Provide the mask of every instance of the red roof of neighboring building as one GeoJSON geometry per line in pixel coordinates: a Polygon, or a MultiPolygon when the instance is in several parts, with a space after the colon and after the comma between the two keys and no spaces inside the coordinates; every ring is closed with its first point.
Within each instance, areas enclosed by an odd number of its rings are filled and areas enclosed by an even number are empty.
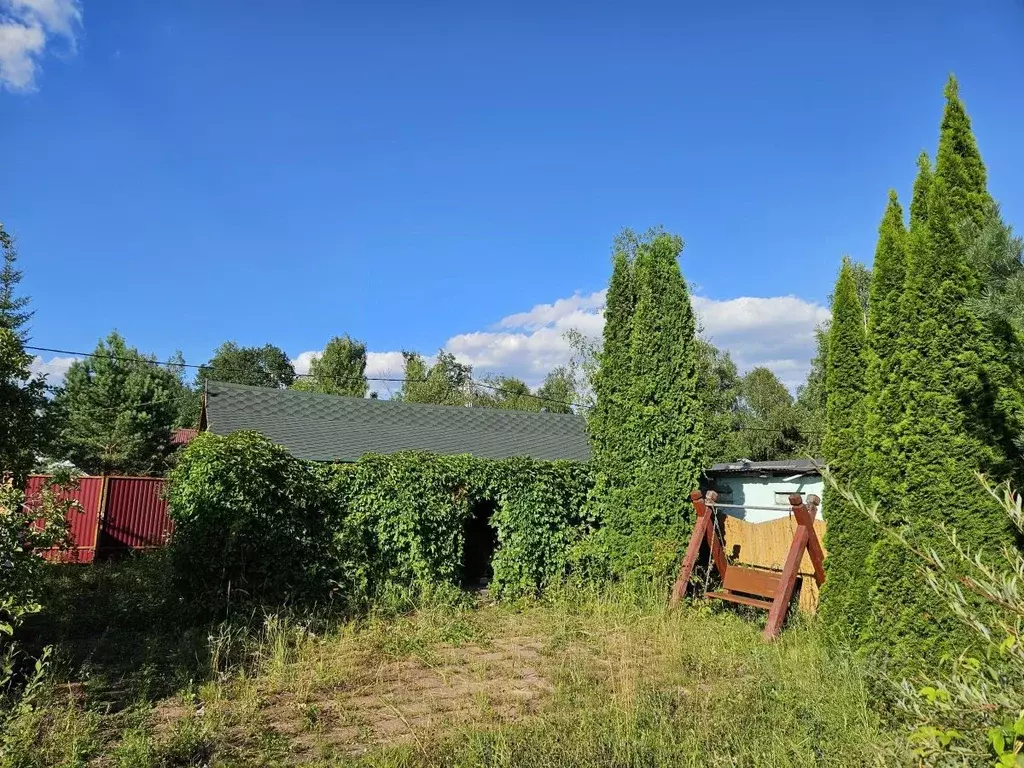
{"type": "Polygon", "coordinates": [[[199,430],[194,428],[179,428],[172,431],[171,440],[171,445],[186,445],[192,441],[198,434],[199,430]]]}

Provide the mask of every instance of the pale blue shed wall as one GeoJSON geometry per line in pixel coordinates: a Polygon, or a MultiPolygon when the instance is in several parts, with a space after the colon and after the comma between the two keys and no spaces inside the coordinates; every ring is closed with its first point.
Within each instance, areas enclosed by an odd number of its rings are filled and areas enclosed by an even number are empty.
{"type": "MultiPolygon", "coordinates": [[[[821,475],[809,475],[787,482],[785,477],[760,477],[756,475],[722,475],[714,478],[710,485],[721,494],[719,501],[723,503],[765,506],[777,506],[778,512],[762,510],[722,510],[726,513],[752,523],[758,523],[785,517],[790,513],[789,503],[776,504],[775,493],[789,494],[794,493],[809,494],[816,494],[820,499],[823,495],[824,483],[821,475]],[[725,498],[725,490],[731,491],[730,498],[725,498]]],[[[819,517],[827,520],[827,511],[819,507],[819,517]]]]}

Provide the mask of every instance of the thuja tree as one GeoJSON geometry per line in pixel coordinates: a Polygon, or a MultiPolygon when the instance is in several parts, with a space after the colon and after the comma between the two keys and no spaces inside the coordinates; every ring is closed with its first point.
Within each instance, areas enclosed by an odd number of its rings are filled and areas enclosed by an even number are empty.
{"type": "Polygon", "coordinates": [[[602,347],[598,355],[598,366],[593,376],[594,404],[589,420],[589,430],[595,479],[591,502],[595,515],[602,519],[615,520],[619,515],[625,520],[628,516],[626,489],[628,485],[628,473],[631,445],[624,444],[622,430],[626,420],[626,406],[630,377],[630,345],[632,324],[636,301],[631,257],[625,249],[619,247],[614,254],[613,270],[607,293],[602,347]]]}
{"type": "MultiPolygon", "coordinates": [[[[598,399],[610,393],[615,399],[608,405],[599,452],[603,461],[597,472],[609,473],[601,480],[612,493],[602,508],[603,540],[614,571],[622,573],[658,573],[674,559],[679,545],[684,541],[691,523],[686,500],[689,492],[698,486],[703,451],[703,410],[698,391],[700,353],[688,290],[677,262],[683,246],[680,237],[658,232],[640,243],[633,260],[630,280],[634,306],[631,319],[608,317],[613,326],[606,334],[598,399]],[[624,331],[628,323],[628,341],[624,331]]],[[[628,259],[617,256],[615,265],[620,277],[628,259]]],[[[610,286],[609,313],[624,307],[611,307],[613,297],[610,286]]]]}
{"type": "Polygon", "coordinates": [[[865,416],[865,459],[864,472],[867,489],[874,498],[889,497],[899,492],[903,484],[902,462],[900,458],[898,440],[893,428],[901,422],[903,405],[899,390],[900,377],[900,338],[904,323],[900,313],[900,300],[907,272],[907,234],[904,226],[902,209],[894,191],[890,191],[888,204],[880,226],[875,254],[868,325],[868,343],[865,357],[867,368],[865,416]]]}
{"type": "MultiPolygon", "coordinates": [[[[833,476],[844,482],[861,476],[864,401],[865,393],[865,355],[866,333],[863,312],[851,263],[844,259],[833,296],[826,374],[828,396],[826,406],[826,428],[822,449],[833,476]]],[[[828,559],[828,577],[822,592],[821,615],[824,622],[834,630],[858,634],[865,618],[868,583],[864,576],[864,566],[873,538],[870,521],[830,488],[825,491],[824,508],[828,510],[829,523],[826,535],[826,548],[832,554],[828,559]]]]}
{"type": "MultiPolygon", "coordinates": [[[[996,478],[1005,477],[1010,468],[1004,442],[995,432],[1003,427],[992,423],[1007,417],[1001,402],[1009,374],[978,319],[970,311],[967,301],[979,283],[967,258],[945,179],[939,173],[932,182],[928,197],[928,222],[923,231],[912,236],[907,280],[901,308],[905,327],[900,365],[901,395],[906,406],[896,432],[905,469],[905,487],[897,499],[894,523],[900,523],[941,550],[944,545],[935,532],[941,523],[955,529],[961,542],[971,550],[997,550],[1013,536],[995,503],[966,488],[977,471],[996,478]]],[[[872,559],[871,572],[875,585],[872,602],[871,643],[887,650],[902,667],[913,668],[948,653],[959,654],[974,640],[951,615],[938,615],[927,595],[916,565],[899,549],[883,548],[872,559]]]]}
{"type": "Polygon", "coordinates": [[[987,190],[987,172],[972,130],[970,119],[960,98],[958,83],[951,75],[945,89],[946,103],[941,125],[935,172],[946,184],[950,211],[954,219],[954,224],[959,225],[966,220],[980,227],[991,211],[992,199],[987,190]]]}

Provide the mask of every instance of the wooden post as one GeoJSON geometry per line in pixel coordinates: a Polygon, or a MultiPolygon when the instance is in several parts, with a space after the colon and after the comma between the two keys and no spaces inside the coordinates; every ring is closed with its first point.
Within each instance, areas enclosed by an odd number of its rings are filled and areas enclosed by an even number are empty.
{"type": "Polygon", "coordinates": [[[684,596],[699,554],[700,548],[710,524],[710,517],[700,491],[695,490],[691,494],[691,501],[696,511],[697,519],[689,544],[676,581],[674,585],[669,606],[675,608],[684,596]]]}
{"type": "Polygon", "coordinates": [[[790,498],[794,514],[799,525],[803,526],[809,531],[808,543],[807,547],[809,556],[812,562],[816,582],[820,587],[825,580],[824,559],[824,552],[813,526],[820,500],[816,495],[812,494],[808,496],[806,507],[801,503],[794,504],[794,499],[799,499],[799,495],[794,494],[790,498]]]}
{"type": "Polygon", "coordinates": [[[778,589],[769,613],[768,621],[763,634],[764,640],[771,640],[778,636],[785,618],[795,586],[798,571],[808,539],[807,527],[799,526],[792,542],[780,579],[778,589]]]}
{"type": "Polygon", "coordinates": [[[709,525],[706,532],[707,541],[709,545],[711,557],[720,576],[724,579],[728,568],[728,562],[723,549],[721,537],[716,533],[716,518],[718,513],[714,506],[718,496],[717,491],[707,491],[706,502],[711,507],[708,511],[709,525]]]}

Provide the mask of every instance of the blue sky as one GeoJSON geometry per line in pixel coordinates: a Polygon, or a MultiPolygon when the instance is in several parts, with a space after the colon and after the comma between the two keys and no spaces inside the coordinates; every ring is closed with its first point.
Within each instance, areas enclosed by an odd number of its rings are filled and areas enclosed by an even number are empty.
{"type": "Polygon", "coordinates": [[[220,342],[276,343],[296,358],[344,332],[367,341],[378,372],[393,365],[396,350],[448,347],[482,370],[500,370],[534,379],[566,355],[561,331],[574,324],[596,333],[612,238],[624,225],[640,229],[659,223],[685,237],[683,272],[695,284],[706,329],[746,367],[767,361],[792,385],[802,377],[842,253],[868,262],[889,186],[908,196],[918,151],[935,147],[946,75],[956,72],[990,173],[990,185],[1010,222],[1024,222],[1024,4],[1019,0],[876,3],[415,3],[261,2],[257,0],[0,0],[0,62],[7,88],[0,92],[0,219],[18,238],[25,290],[34,300],[33,344],[86,351],[114,326],[144,351],[203,362],[220,342]]]}

